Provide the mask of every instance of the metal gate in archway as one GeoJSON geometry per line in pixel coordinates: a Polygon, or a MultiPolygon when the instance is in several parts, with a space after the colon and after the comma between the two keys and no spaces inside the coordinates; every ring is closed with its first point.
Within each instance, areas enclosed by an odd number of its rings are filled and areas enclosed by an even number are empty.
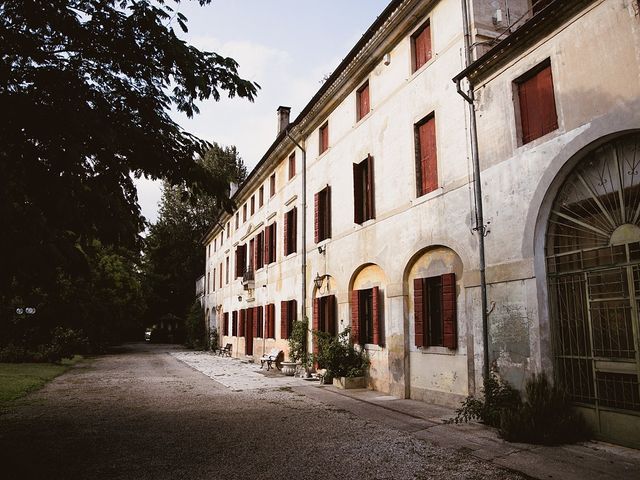
{"type": "Polygon", "coordinates": [[[556,378],[566,386],[575,402],[582,407],[599,436],[640,447],[640,338],[639,322],[640,300],[640,133],[623,136],[600,147],[581,160],[562,185],[554,202],[547,229],[546,250],[552,337],[556,378]]]}

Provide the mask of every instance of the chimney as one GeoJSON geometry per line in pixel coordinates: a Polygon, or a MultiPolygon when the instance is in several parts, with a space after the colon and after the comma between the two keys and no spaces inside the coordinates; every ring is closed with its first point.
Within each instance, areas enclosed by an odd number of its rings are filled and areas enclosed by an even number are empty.
{"type": "Polygon", "coordinates": [[[278,120],[278,129],[277,134],[279,134],[286,129],[290,122],[290,112],[291,108],[284,106],[279,106],[277,110],[278,120]]]}

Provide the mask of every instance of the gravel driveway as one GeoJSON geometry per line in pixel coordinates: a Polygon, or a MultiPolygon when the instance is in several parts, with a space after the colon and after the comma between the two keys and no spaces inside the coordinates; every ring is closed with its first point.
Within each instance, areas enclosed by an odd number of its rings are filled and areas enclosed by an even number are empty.
{"type": "Polygon", "coordinates": [[[28,398],[26,403],[0,416],[0,476],[4,479],[278,479],[284,480],[350,478],[381,479],[507,479],[523,477],[472,457],[429,444],[409,435],[360,418],[352,413],[320,403],[284,385],[234,391],[180,362],[175,356],[178,352],[170,347],[137,344],[125,346],[112,353],[81,364],[28,398]]]}

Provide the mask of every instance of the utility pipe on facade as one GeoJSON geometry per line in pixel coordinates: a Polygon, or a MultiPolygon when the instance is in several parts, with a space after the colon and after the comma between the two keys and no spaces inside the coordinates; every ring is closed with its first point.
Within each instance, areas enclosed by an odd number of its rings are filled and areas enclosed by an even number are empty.
{"type": "Polygon", "coordinates": [[[302,243],[302,265],[301,269],[302,277],[302,316],[303,320],[306,319],[306,206],[307,208],[306,199],[306,150],[292,137],[288,128],[285,131],[288,138],[301,150],[302,154],[301,177],[302,175],[302,233],[301,237],[302,243]]]}
{"type": "MultiPolygon", "coordinates": [[[[476,114],[474,104],[474,90],[471,86],[467,94],[461,88],[461,78],[455,79],[457,91],[465,100],[468,104],[470,120],[470,127],[472,162],[473,174],[474,198],[476,210],[475,217],[475,230],[478,235],[479,257],[480,286],[481,290],[482,326],[483,344],[483,376],[486,381],[489,377],[489,364],[488,320],[487,289],[485,271],[485,236],[486,232],[483,215],[483,205],[478,148],[476,114]]],[[[464,42],[465,69],[472,63],[471,48],[471,39],[469,15],[467,0],[461,0],[462,6],[464,42]]]]}

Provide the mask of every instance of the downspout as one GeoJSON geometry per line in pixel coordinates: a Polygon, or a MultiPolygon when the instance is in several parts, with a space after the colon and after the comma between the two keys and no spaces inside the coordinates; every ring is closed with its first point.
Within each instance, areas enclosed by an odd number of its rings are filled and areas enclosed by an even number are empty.
{"type": "MultiPolygon", "coordinates": [[[[487,290],[485,270],[485,241],[486,230],[483,215],[483,209],[482,190],[480,174],[481,174],[478,150],[477,127],[476,115],[474,105],[474,89],[470,87],[468,94],[461,89],[461,78],[456,78],[457,91],[468,104],[470,120],[470,128],[474,194],[474,198],[476,210],[475,215],[475,225],[474,229],[478,235],[481,300],[483,348],[483,376],[486,381],[489,377],[489,363],[488,320],[487,290]]],[[[461,0],[462,5],[465,61],[465,68],[472,64],[471,51],[471,38],[468,7],[467,0],[461,0]]]]}
{"type": "Polygon", "coordinates": [[[292,137],[288,128],[285,130],[287,137],[302,151],[302,164],[301,168],[302,182],[302,233],[301,237],[302,239],[302,265],[301,269],[302,279],[302,299],[301,303],[302,309],[302,318],[306,320],[306,263],[307,259],[306,242],[306,212],[307,208],[306,197],[306,150],[292,137]]]}

